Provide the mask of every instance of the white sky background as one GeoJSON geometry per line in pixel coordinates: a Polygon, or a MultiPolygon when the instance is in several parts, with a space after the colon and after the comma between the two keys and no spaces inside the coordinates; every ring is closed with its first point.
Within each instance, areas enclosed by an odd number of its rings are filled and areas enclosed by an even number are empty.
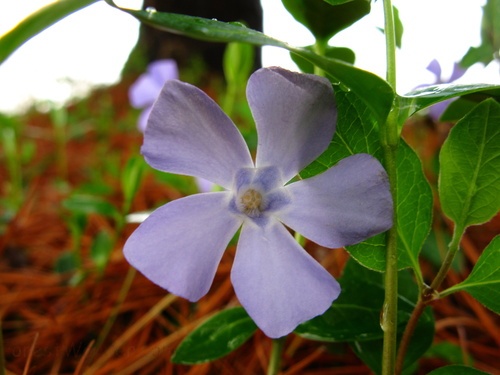
{"type": "MultiPolygon", "coordinates": [[[[92,85],[111,84],[118,80],[121,69],[137,39],[139,23],[132,17],[112,8],[103,2],[99,2],[68,17],[27,42],[0,66],[0,111],[9,112],[22,109],[34,100],[46,100],[61,102],[75,95],[83,95],[92,85]]],[[[399,9],[404,28],[403,47],[398,53],[398,92],[402,94],[422,83],[432,83],[434,76],[425,70],[428,63],[435,58],[440,61],[445,78],[450,76],[454,61],[459,61],[469,47],[480,45],[480,24],[483,6],[486,0],[393,0],[394,5],[399,9]]],[[[357,57],[356,66],[385,77],[385,47],[383,34],[376,29],[383,26],[382,0],[372,2],[372,12],[347,30],[340,33],[331,40],[331,45],[349,47],[355,51],[357,57]]],[[[297,46],[312,44],[314,40],[307,30],[287,13],[279,0],[261,0],[264,11],[264,33],[297,46]]],[[[31,13],[52,1],[48,0],[0,0],[0,35],[5,33],[31,13]]],[[[472,67],[459,82],[500,84],[499,64],[494,63],[485,68],[480,63],[472,67]]],[[[287,51],[272,47],[265,47],[263,51],[263,66],[278,65],[291,69],[297,69],[289,59],[287,51]]],[[[140,8],[142,0],[118,0],[117,4],[132,8],[140,8]]]]}

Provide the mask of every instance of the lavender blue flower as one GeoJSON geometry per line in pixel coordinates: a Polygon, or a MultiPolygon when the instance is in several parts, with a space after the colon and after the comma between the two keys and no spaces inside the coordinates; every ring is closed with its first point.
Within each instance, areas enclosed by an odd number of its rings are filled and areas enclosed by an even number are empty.
{"type": "Polygon", "coordinates": [[[289,182],[300,171],[320,155],[328,146],[335,130],[337,114],[332,87],[329,81],[322,77],[291,72],[280,68],[263,68],[251,75],[247,88],[247,96],[256,124],[259,140],[254,162],[241,134],[233,123],[206,94],[194,86],[178,81],[168,81],[154,105],[146,129],[142,152],[147,162],[158,170],[204,178],[223,187],[223,191],[196,194],[170,202],[154,211],[133,233],[125,243],[124,254],[129,262],[153,282],[175,294],[194,302],[204,296],[210,288],[223,253],[232,238],[241,227],[231,278],[237,298],[251,317],[267,336],[275,338],[289,334],[299,324],[325,312],[340,293],[339,283],[293,239],[287,226],[322,246],[336,248],[357,243],[369,237],[387,230],[392,226],[392,202],[386,173],[380,163],[370,155],[358,154],[347,158],[323,173],[308,179],[289,182]]]}
{"type": "MultiPolygon", "coordinates": [[[[429,64],[426,69],[435,75],[435,80],[433,84],[440,84],[451,83],[463,76],[465,74],[466,70],[460,67],[459,63],[455,63],[453,69],[451,76],[447,79],[442,79],[442,69],[438,61],[434,58],[429,64]]],[[[432,105],[429,109],[429,115],[434,121],[438,121],[450,103],[454,100],[456,100],[456,98],[450,99],[432,105]]],[[[417,86],[422,87],[429,86],[429,84],[417,86]]]]}
{"type": "Polygon", "coordinates": [[[178,79],[178,68],[175,60],[170,59],[166,59],[153,62],[148,65],[146,72],[139,76],[137,80],[129,87],[129,101],[134,108],[143,109],[138,120],[138,127],[143,133],[146,127],[148,118],[154,102],[157,98],[161,91],[163,86],[167,80],[178,79]]]}

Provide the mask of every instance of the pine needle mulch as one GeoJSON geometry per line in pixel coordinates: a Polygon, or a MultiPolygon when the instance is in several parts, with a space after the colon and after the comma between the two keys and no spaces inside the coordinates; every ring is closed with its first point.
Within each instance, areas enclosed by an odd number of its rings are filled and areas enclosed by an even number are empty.
{"type": "MultiPolygon", "coordinates": [[[[229,278],[235,248],[226,251],[209,294],[195,305],[171,295],[156,286],[129,267],[121,252],[122,245],[137,224],[128,224],[120,235],[104,273],[100,275],[88,259],[92,240],[100,230],[114,231],[113,222],[99,215],[90,215],[81,242],[84,278],[78,285],[70,286],[71,274],[57,274],[53,269],[57,259],[74,245],[62,203],[74,187],[85,184],[93,168],[98,168],[106,156],[113,154],[122,166],[128,157],[138,152],[142,139],[132,123],[127,131],[110,130],[105,139],[93,129],[67,142],[67,170],[60,172],[49,115],[33,113],[23,117],[22,139],[36,143],[36,155],[26,168],[24,200],[16,215],[7,223],[0,239],[0,310],[7,374],[185,374],[194,375],[217,374],[266,374],[272,342],[259,331],[244,345],[228,356],[210,363],[191,366],[172,364],[169,359],[179,342],[204,319],[221,309],[238,305],[229,278]]],[[[500,318],[464,293],[459,293],[435,303],[436,330],[435,343],[451,343],[460,348],[462,361],[492,374],[500,374],[500,318]]],[[[282,375],[371,374],[370,370],[354,355],[347,345],[318,343],[290,335],[285,344],[282,367],[282,375]]],[[[462,270],[451,272],[447,280],[450,285],[464,279],[491,237],[500,230],[500,217],[491,224],[469,230],[462,243],[464,257],[462,270]]],[[[89,122],[99,115],[99,102],[108,101],[114,110],[108,126],[127,121],[128,105],[126,97],[127,84],[123,83],[111,88],[97,91],[85,103],[89,122]]],[[[181,196],[178,191],[159,182],[148,172],[133,203],[132,211],[144,211],[181,196]]],[[[418,123],[408,126],[407,139],[426,145],[418,150],[428,167],[443,137],[443,130],[433,124],[418,123]]],[[[348,257],[344,250],[326,250],[308,242],[307,249],[325,265],[334,276],[339,276],[348,257]]],[[[449,362],[435,355],[421,359],[418,374],[424,374],[449,362]]],[[[111,174],[104,182],[113,189],[110,198],[118,207],[122,203],[118,176],[111,174]]],[[[426,260],[422,266],[427,277],[431,278],[435,270],[426,260]]],[[[6,181],[8,177],[4,166],[0,166],[0,181],[6,181]]]]}

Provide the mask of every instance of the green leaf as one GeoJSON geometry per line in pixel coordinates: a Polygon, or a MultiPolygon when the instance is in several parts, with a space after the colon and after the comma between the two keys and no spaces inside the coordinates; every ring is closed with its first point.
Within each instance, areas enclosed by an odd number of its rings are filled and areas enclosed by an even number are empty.
{"type": "Polygon", "coordinates": [[[443,212],[460,228],[464,229],[471,225],[484,223],[492,218],[500,208],[500,148],[500,105],[492,99],[487,99],[477,106],[466,116],[453,127],[440,152],[439,195],[443,212]]]}
{"type": "Polygon", "coordinates": [[[227,45],[224,55],[223,64],[224,74],[228,85],[233,85],[236,87],[245,87],[248,79],[252,71],[254,60],[254,49],[251,45],[243,43],[232,42],[227,45]]]}
{"type": "Polygon", "coordinates": [[[127,214],[129,210],[133,200],[139,188],[144,173],[146,169],[146,164],[143,157],[138,155],[130,157],[122,172],[121,180],[122,188],[124,199],[124,206],[123,213],[127,214]]]}
{"type": "MultiPolygon", "coordinates": [[[[351,342],[360,357],[373,369],[377,371],[380,365],[383,332],[380,326],[380,314],[384,301],[384,287],[383,274],[366,269],[354,261],[349,260],[339,281],[343,290],[340,296],[326,313],[301,325],[295,330],[296,334],[309,339],[328,342],[351,342]]],[[[413,301],[418,299],[418,291],[410,273],[406,271],[401,271],[399,277],[398,307],[399,305],[398,324],[400,333],[406,324],[414,307],[413,301]]],[[[430,312],[426,310],[418,326],[418,333],[410,345],[407,365],[419,358],[431,345],[434,333],[434,321],[430,312]]]]}
{"type": "Polygon", "coordinates": [[[0,39],[0,64],[4,62],[13,52],[30,39],[50,26],[74,12],[97,2],[97,0],[59,0],[40,9],[26,18],[19,24],[0,39]]]}
{"type": "Polygon", "coordinates": [[[471,367],[460,365],[450,365],[452,366],[447,366],[441,367],[428,373],[428,375],[488,375],[488,373],[475,369],[471,367]]]}
{"type": "Polygon", "coordinates": [[[333,36],[342,30],[348,27],[366,15],[370,12],[370,0],[363,0],[337,1],[328,3],[322,0],[282,0],[283,4],[288,11],[296,20],[307,28],[314,36],[316,40],[326,43],[333,36]]]}
{"type": "Polygon", "coordinates": [[[88,195],[80,194],[75,194],[64,200],[62,204],[64,208],[76,214],[98,214],[116,219],[121,216],[116,208],[116,207],[106,200],[100,197],[88,195]]]}
{"type": "Polygon", "coordinates": [[[209,19],[178,14],[126,9],[116,6],[112,0],[104,0],[109,4],[133,16],[145,24],[163,30],[202,40],[216,42],[241,42],[261,46],[268,45],[286,49],[313,63],[327,73],[335,84],[341,84],[343,88],[357,94],[359,98],[363,101],[374,114],[379,123],[385,122],[394,100],[395,93],[388,83],[376,75],[354,67],[342,61],[320,56],[304,48],[294,47],[286,43],[268,36],[260,32],[250,29],[239,23],[227,23],[209,19]]]}
{"type": "MultiPolygon", "coordinates": [[[[421,162],[416,154],[403,140],[397,152],[398,176],[398,231],[399,235],[398,244],[398,269],[413,267],[419,276],[418,255],[431,228],[433,199],[431,189],[423,173],[421,162]]],[[[376,120],[363,102],[354,93],[346,93],[336,90],[336,98],[338,111],[337,130],[328,149],[315,161],[300,173],[303,178],[307,178],[326,170],[344,158],[357,153],[369,153],[382,161],[383,159],[379,133],[376,120]]],[[[371,238],[359,244],[346,248],[355,259],[366,267],[381,272],[385,272],[385,235],[383,234],[371,238]]]]}
{"type": "Polygon", "coordinates": [[[472,364],[473,358],[465,352],[464,354],[462,348],[458,345],[450,342],[443,341],[438,343],[433,344],[425,354],[424,357],[429,358],[440,358],[445,360],[451,364],[464,364],[464,360],[472,364]]]}
{"type": "MultiPolygon", "coordinates": [[[[395,28],[396,46],[401,49],[402,43],[402,38],[404,30],[404,29],[403,25],[399,16],[399,11],[394,5],[393,7],[393,11],[395,28]]],[[[383,28],[379,28],[382,33],[385,33],[385,30],[383,28]]]]}
{"type": "Polygon", "coordinates": [[[473,98],[485,99],[489,97],[494,97],[500,99],[500,85],[482,84],[441,84],[423,87],[405,94],[399,97],[400,111],[399,122],[402,127],[407,118],[424,108],[428,107],[439,102],[456,97],[462,96],[466,96],[473,98]]]}
{"type": "Polygon", "coordinates": [[[174,353],[171,359],[173,363],[190,364],[197,364],[212,361],[228,354],[237,349],[251,337],[257,329],[256,325],[243,308],[237,307],[221,311],[203,323],[198,327],[184,339],[174,353]]]}
{"type": "Polygon", "coordinates": [[[55,265],[55,272],[62,274],[63,273],[72,272],[78,269],[80,263],[78,255],[73,251],[64,251],[57,259],[55,265]]]}
{"type": "Polygon", "coordinates": [[[355,94],[351,92],[345,92],[341,90],[335,90],[335,97],[337,105],[338,115],[336,129],[334,136],[328,148],[314,161],[299,174],[304,178],[308,178],[325,171],[344,158],[359,153],[367,153],[372,155],[382,161],[383,155],[380,143],[380,139],[377,121],[365,103],[355,94]]]}
{"type": "Polygon", "coordinates": [[[496,236],[484,250],[469,276],[462,282],[451,287],[443,292],[444,296],[463,289],[488,308],[500,315],[500,236],[496,236]]]}
{"type": "Polygon", "coordinates": [[[462,59],[461,64],[463,67],[467,68],[478,62],[480,62],[486,65],[493,60],[498,58],[498,52],[500,49],[500,0],[488,0],[483,7],[483,14],[481,28],[481,45],[478,47],[471,47],[464,57],[462,59]]]}
{"type": "MultiPolygon", "coordinates": [[[[325,52],[325,56],[331,58],[343,61],[350,64],[354,64],[355,60],[355,54],[351,49],[342,47],[338,47],[326,46],[325,52]]],[[[299,68],[302,72],[312,74],[314,73],[314,65],[307,60],[293,53],[289,53],[293,61],[299,68]]],[[[314,51],[314,46],[308,46],[303,48],[305,48],[311,51],[314,51]]]]}
{"type": "Polygon", "coordinates": [[[92,260],[98,269],[99,273],[103,272],[108,262],[113,249],[114,242],[112,237],[105,231],[100,231],[94,239],[92,243],[90,255],[92,260]]]}
{"type": "MultiPolygon", "coordinates": [[[[397,208],[398,250],[398,269],[410,267],[416,272],[416,276],[421,279],[418,258],[421,249],[431,229],[433,200],[432,191],[424,175],[421,162],[417,155],[405,142],[401,140],[397,153],[397,208]]],[[[385,234],[381,234],[359,244],[347,248],[350,254],[363,265],[371,269],[381,272],[385,272],[385,234]]]]}

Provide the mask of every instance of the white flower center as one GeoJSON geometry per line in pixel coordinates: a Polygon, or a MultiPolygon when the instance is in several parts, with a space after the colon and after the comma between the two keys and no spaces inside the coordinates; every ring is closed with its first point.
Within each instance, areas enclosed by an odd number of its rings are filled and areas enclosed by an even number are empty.
{"type": "Polygon", "coordinates": [[[247,215],[251,217],[259,216],[263,209],[263,197],[261,193],[254,189],[250,188],[244,192],[239,198],[238,204],[241,211],[247,215]]]}

